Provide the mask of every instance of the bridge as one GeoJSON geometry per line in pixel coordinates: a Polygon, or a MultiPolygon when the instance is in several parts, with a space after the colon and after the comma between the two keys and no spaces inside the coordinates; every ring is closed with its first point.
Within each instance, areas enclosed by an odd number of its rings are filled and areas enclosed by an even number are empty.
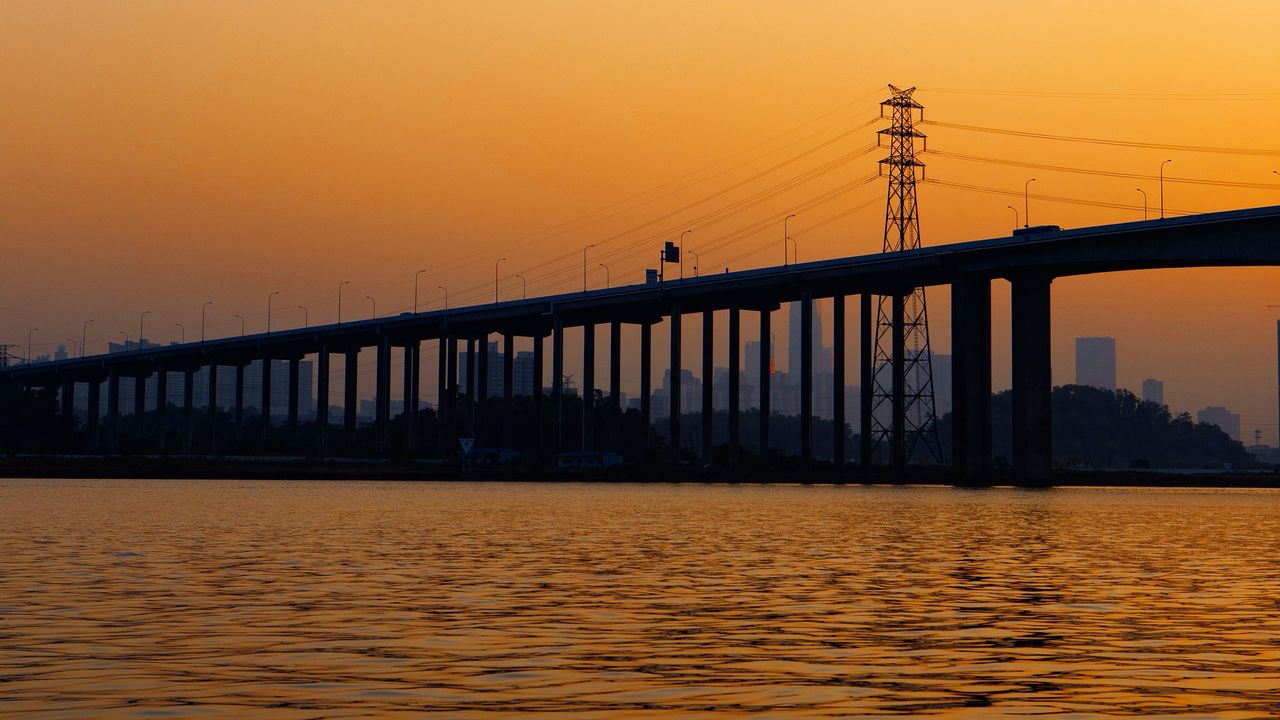
{"type": "MultiPolygon", "coordinates": [[[[90,449],[118,451],[120,378],[155,379],[154,407],[163,433],[169,373],[184,373],[185,448],[190,448],[195,425],[192,392],[195,371],[209,367],[209,414],[216,413],[217,366],[236,366],[237,419],[243,404],[243,367],[254,361],[289,360],[288,425],[298,425],[298,362],[314,353],[319,378],[328,378],[332,354],[346,354],[343,427],[349,436],[355,431],[358,384],[355,359],[361,348],[376,348],[374,441],[378,452],[389,450],[392,348],[404,349],[404,422],[410,455],[417,451],[415,432],[421,389],[419,354],[424,341],[439,343],[438,412],[446,432],[456,433],[459,396],[457,359],[459,340],[478,350],[477,370],[468,377],[485,389],[487,340],[492,333],[504,336],[503,437],[511,438],[514,342],[517,337],[534,337],[534,418],[542,417],[542,403],[550,403],[550,438],[536,437],[540,457],[565,449],[563,428],[565,327],[583,327],[581,396],[590,399],[596,386],[595,333],[598,325],[609,325],[611,399],[618,410],[622,326],[639,326],[641,413],[645,428],[651,427],[652,327],[667,318],[670,340],[672,460],[680,454],[681,317],[702,314],[702,457],[711,457],[714,312],[728,311],[729,450],[735,461],[741,447],[739,388],[743,312],[758,314],[760,337],[770,337],[770,314],[786,302],[801,302],[800,457],[807,466],[812,457],[812,305],[815,299],[834,299],[834,461],[844,468],[845,312],[848,297],[857,295],[860,305],[861,428],[871,428],[874,296],[891,297],[894,315],[893,390],[889,464],[899,472],[905,467],[903,301],[916,286],[949,286],[952,300],[953,408],[952,463],[959,482],[982,482],[991,463],[991,281],[1002,278],[1011,282],[1013,438],[1015,476],[1028,484],[1047,480],[1051,464],[1050,291],[1056,277],[1142,269],[1280,265],[1280,205],[1068,230],[1045,229],[1008,237],[542,297],[151,348],[3,368],[0,372],[25,386],[60,391],[63,415],[71,417],[75,383],[87,383],[89,403],[87,423],[90,449]],[[551,337],[551,392],[547,398],[541,388],[547,337],[551,337]],[[107,382],[106,428],[99,428],[99,387],[107,382]]],[[[310,453],[329,455],[329,382],[317,387],[317,425],[323,429],[310,453]]],[[[769,417],[769,343],[761,342],[759,368],[761,417],[769,417]]],[[[597,449],[616,440],[596,442],[592,402],[583,406],[583,446],[597,449]]],[[[271,432],[271,372],[263,372],[261,410],[267,432],[271,432]]],[[[870,433],[862,432],[859,463],[868,467],[874,461],[870,433]]],[[[141,418],[147,409],[140,381],[133,412],[141,418]]],[[[760,423],[759,448],[769,448],[768,422],[760,423]]]]}

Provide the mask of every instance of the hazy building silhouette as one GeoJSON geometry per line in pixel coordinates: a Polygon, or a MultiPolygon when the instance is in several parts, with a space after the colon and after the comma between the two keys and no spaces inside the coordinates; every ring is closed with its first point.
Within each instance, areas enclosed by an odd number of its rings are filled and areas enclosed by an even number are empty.
{"type": "Polygon", "coordinates": [[[1234,440],[1240,441],[1240,414],[1230,412],[1227,408],[1220,406],[1211,406],[1199,410],[1196,415],[1197,422],[1215,425],[1234,440]]]}
{"type": "Polygon", "coordinates": [[[1111,390],[1116,390],[1116,340],[1111,337],[1077,337],[1075,341],[1076,345],[1076,384],[1111,390]]]}
{"type": "Polygon", "coordinates": [[[1164,405],[1163,382],[1152,378],[1143,379],[1142,386],[1142,399],[1145,401],[1164,405]]]}

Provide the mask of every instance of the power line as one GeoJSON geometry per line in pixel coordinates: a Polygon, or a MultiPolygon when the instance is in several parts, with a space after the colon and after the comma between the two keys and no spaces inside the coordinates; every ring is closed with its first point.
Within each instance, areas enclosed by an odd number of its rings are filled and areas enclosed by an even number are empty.
{"type": "Polygon", "coordinates": [[[921,87],[920,92],[992,96],[1074,99],[1143,100],[1257,100],[1280,99],[1280,93],[1270,92],[1242,92],[1238,93],[1222,92],[1096,92],[1092,91],[1078,92],[1004,90],[953,88],[933,88],[921,87]]]}
{"type": "Polygon", "coordinates": [[[1242,155],[1280,157],[1280,150],[1167,144],[1061,135],[1004,129],[932,120],[923,120],[922,124],[945,128],[1031,138],[1139,148],[1242,155]]]}
{"type": "MultiPolygon", "coordinates": [[[[1124,203],[1108,202],[1033,193],[1026,196],[1033,199],[1070,204],[1138,211],[1144,210],[1143,206],[1124,203]]],[[[1021,191],[952,182],[935,178],[925,178],[922,182],[940,187],[1012,197],[1023,198],[1025,193],[1021,191]]],[[[1166,215],[1194,215],[1196,211],[1188,211],[1165,209],[1166,215]]]]}
{"type": "MultiPolygon", "coordinates": [[[[1159,176],[1134,173],[1099,170],[979,156],[933,149],[927,152],[932,156],[1003,165],[1111,177],[1157,181],[1159,176]]],[[[1176,183],[1264,190],[1280,190],[1280,184],[1244,182],[1164,176],[1163,181],[1167,183],[1176,183]]]]}

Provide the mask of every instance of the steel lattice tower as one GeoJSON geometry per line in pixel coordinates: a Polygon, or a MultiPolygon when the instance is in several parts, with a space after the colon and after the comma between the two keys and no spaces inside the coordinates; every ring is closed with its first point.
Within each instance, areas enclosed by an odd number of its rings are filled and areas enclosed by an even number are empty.
{"type": "MultiPolygon", "coordinates": [[[[884,253],[920,248],[920,236],[916,186],[918,172],[923,178],[924,164],[916,158],[914,142],[919,137],[924,151],[927,137],[914,128],[918,113],[922,119],[923,107],[913,99],[914,87],[904,90],[889,85],[892,96],[881,103],[881,116],[891,118],[890,128],[877,131],[881,146],[887,137],[890,155],[880,162],[881,173],[887,172],[888,182],[883,248],[884,253]]],[[[904,299],[903,318],[905,389],[904,443],[906,460],[911,461],[920,445],[940,464],[943,460],[937,425],[925,292],[924,287],[915,287],[904,299]]],[[[876,456],[883,462],[891,449],[893,397],[893,326],[892,297],[881,295],[878,300],[873,381],[872,441],[876,456]]]]}

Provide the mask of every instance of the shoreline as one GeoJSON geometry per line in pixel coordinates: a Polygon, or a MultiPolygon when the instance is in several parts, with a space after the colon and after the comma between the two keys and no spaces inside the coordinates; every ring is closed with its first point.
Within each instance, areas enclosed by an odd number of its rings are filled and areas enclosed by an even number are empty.
{"type": "MultiPolygon", "coordinates": [[[[205,456],[0,456],[0,479],[230,479],[287,480],[557,482],[689,483],[742,484],[854,484],[958,486],[947,467],[909,467],[901,476],[879,466],[868,473],[855,466],[840,471],[822,464],[802,474],[799,468],[742,467],[732,471],[689,465],[629,466],[596,470],[561,470],[533,466],[463,467],[428,462],[349,458],[323,460],[290,457],[236,458],[205,456]]],[[[1280,488],[1280,474],[1275,471],[1079,470],[1056,469],[1048,487],[1280,488]]],[[[996,469],[982,487],[1015,485],[1009,469],[996,469]]]]}

